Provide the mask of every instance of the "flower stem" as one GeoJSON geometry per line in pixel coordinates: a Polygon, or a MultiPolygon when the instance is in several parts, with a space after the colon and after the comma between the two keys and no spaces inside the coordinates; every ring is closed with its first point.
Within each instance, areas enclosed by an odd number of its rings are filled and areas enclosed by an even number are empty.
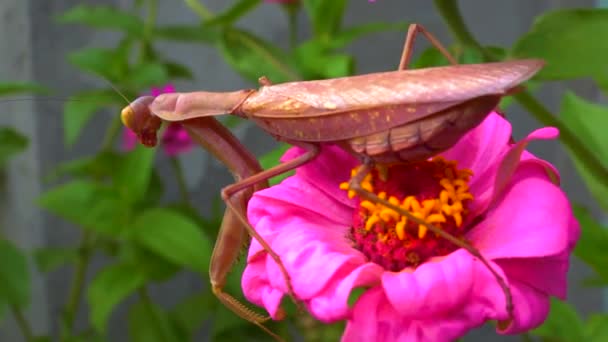
{"type": "MultiPolygon", "coordinates": [[[[515,100],[533,115],[535,119],[545,125],[554,126],[560,130],[560,138],[564,145],[578,156],[585,166],[588,171],[599,181],[608,187],[608,171],[597,157],[564,122],[554,115],[541,103],[532,95],[527,90],[514,95],[515,100]]],[[[495,57],[482,47],[473,36],[467,27],[463,19],[458,6],[457,1],[449,0],[434,0],[435,7],[438,9],[456,40],[460,43],[476,50],[488,61],[495,61],[495,57]]]]}
{"type": "Polygon", "coordinates": [[[154,28],[156,23],[158,8],[158,0],[148,0],[148,10],[147,17],[145,21],[145,26],[144,31],[147,38],[147,39],[151,39],[154,28]]]}
{"type": "Polygon", "coordinates": [[[171,166],[175,174],[177,180],[181,198],[184,203],[189,204],[189,194],[184,176],[183,169],[179,160],[177,157],[170,157],[171,166]]]}
{"type": "Polygon", "coordinates": [[[77,311],[79,307],[87,271],[90,259],[90,249],[89,245],[92,238],[92,233],[88,231],[85,231],[81,240],[79,248],[81,252],[78,259],[76,269],[71,284],[67,303],[64,312],[64,319],[66,331],[62,335],[62,340],[66,340],[71,335],[77,311]]]}
{"type": "Polygon", "coordinates": [[[200,0],[184,0],[188,7],[189,7],[203,20],[208,20],[212,18],[213,16],[212,12],[207,9],[203,4],[198,1],[200,0]]]}
{"type": "Polygon", "coordinates": [[[116,138],[120,132],[122,127],[122,123],[121,120],[120,115],[116,115],[113,119],[104,137],[101,148],[101,151],[107,151],[111,149],[116,138]]]}
{"type": "Polygon", "coordinates": [[[29,342],[33,342],[34,340],[34,336],[31,327],[28,322],[23,313],[19,308],[15,306],[11,306],[11,310],[20,329],[25,339],[25,341],[29,342]]]}

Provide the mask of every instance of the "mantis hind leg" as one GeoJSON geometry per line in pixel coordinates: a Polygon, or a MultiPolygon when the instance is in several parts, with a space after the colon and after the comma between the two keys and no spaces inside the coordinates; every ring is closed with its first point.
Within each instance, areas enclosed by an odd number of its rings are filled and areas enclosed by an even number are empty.
{"type": "Polygon", "coordinates": [[[451,234],[432,224],[415,216],[410,212],[391,203],[362,188],[361,184],[366,176],[371,170],[373,164],[370,159],[367,159],[362,166],[358,169],[356,174],[352,177],[349,183],[349,190],[353,191],[362,198],[382,205],[395,211],[410,220],[420,225],[426,226],[428,230],[445,239],[457,246],[466,250],[472,255],[481,261],[484,266],[489,270],[494,277],[504,293],[506,302],[506,307],[509,317],[513,318],[513,302],[511,290],[503,276],[496,271],[479,250],[466,241],[457,238],[451,234]]]}
{"type": "Polygon", "coordinates": [[[435,48],[441,52],[441,53],[451,64],[456,65],[458,64],[457,60],[450,53],[437,38],[428,31],[421,25],[417,24],[411,24],[408,29],[406,37],[398,70],[403,70],[407,69],[410,63],[416,36],[418,33],[422,33],[431,43],[435,48]]]}
{"type": "Polygon", "coordinates": [[[242,191],[259,183],[281,174],[285,173],[307,163],[316,157],[319,152],[319,146],[315,144],[301,143],[299,144],[308,150],[303,154],[294,159],[263,171],[224,188],[221,193],[222,197],[228,206],[233,212],[252,238],[256,239],[268,254],[277,264],[285,280],[289,295],[296,305],[300,306],[299,302],[297,299],[291,283],[291,278],[280,258],[279,255],[274,252],[271,247],[264,239],[250,224],[243,210],[239,210],[238,198],[237,194],[242,191]]]}

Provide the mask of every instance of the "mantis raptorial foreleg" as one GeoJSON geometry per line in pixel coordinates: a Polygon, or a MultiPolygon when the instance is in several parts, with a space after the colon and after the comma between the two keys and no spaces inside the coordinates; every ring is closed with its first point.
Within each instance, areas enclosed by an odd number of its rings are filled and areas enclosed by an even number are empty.
{"type": "MultiPolygon", "coordinates": [[[[259,181],[254,185],[253,190],[239,192],[233,196],[233,200],[225,212],[211,258],[209,273],[213,293],[217,296],[220,301],[240,317],[253,323],[278,340],[282,339],[272,332],[261,323],[270,319],[252,311],[233,297],[223,291],[228,273],[238,257],[245,240],[245,234],[252,231],[247,224],[243,224],[242,217],[246,214],[247,203],[253,192],[267,187],[267,182],[259,181]]],[[[255,158],[230,132],[213,117],[204,117],[183,121],[182,124],[192,138],[226,165],[237,181],[263,171],[255,158]]],[[[267,251],[271,255],[276,256],[276,261],[280,268],[284,270],[282,263],[261,236],[254,231],[252,235],[267,251]]]]}

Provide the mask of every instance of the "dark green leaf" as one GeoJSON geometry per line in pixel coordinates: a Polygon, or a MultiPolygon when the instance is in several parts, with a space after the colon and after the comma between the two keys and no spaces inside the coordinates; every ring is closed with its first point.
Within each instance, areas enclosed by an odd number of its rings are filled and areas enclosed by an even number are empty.
{"type": "Polygon", "coordinates": [[[588,319],[585,325],[585,337],[584,341],[593,342],[599,342],[608,341],[608,315],[604,314],[592,314],[588,319]]]}
{"type": "Polygon", "coordinates": [[[84,71],[89,72],[101,77],[115,82],[123,80],[128,71],[127,51],[123,49],[111,50],[113,49],[93,48],[88,48],[86,49],[82,49],[72,53],[68,56],[68,60],[74,65],[84,71]]]}
{"type": "MultiPolygon", "coordinates": [[[[261,164],[262,168],[267,169],[280,164],[280,159],[283,155],[291,146],[282,142],[277,148],[269,152],[264,155],[259,159],[261,164]]],[[[294,174],[296,171],[291,171],[272,178],[268,181],[271,186],[279,183],[284,179],[294,174]]]]}
{"type": "Polygon", "coordinates": [[[113,7],[107,6],[97,6],[77,5],[58,17],[59,22],[64,23],[72,23],[83,24],[92,27],[97,28],[119,30],[137,37],[143,37],[145,25],[139,17],[130,13],[125,12],[113,7]]]}
{"type": "Polygon", "coordinates": [[[183,336],[182,340],[192,340],[193,336],[202,325],[210,316],[214,314],[214,309],[218,306],[219,302],[217,298],[213,295],[211,291],[206,291],[204,292],[187,297],[174,307],[170,312],[170,317],[177,327],[183,336]]]}
{"type": "Polygon", "coordinates": [[[168,261],[164,258],[135,244],[128,244],[120,247],[120,258],[121,260],[130,264],[135,265],[145,274],[147,279],[150,280],[159,282],[166,281],[177,273],[179,269],[176,265],[168,261]]]}
{"type": "Polygon", "coordinates": [[[28,83],[22,82],[24,83],[0,83],[0,96],[4,96],[11,95],[27,93],[46,94],[50,92],[49,88],[33,83],[28,83]]]}
{"type": "Polygon", "coordinates": [[[212,247],[211,243],[201,232],[200,228],[189,218],[169,209],[157,208],[145,211],[136,218],[135,222],[130,232],[130,238],[141,246],[178,265],[188,267],[203,274],[207,274],[212,247]]]}
{"type": "Polygon", "coordinates": [[[556,341],[584,341],[583,323],[574,309],[568,304],[552,297],[551,302],[551,310],[547,319],[539,328],[532,330],[532,334],[539,336],[543,338],[547,338],[556,341]]]}
{"type": "Polygon", "coordinates": [[[188,43],[193,42],[207,43],[212,44],[220,40],[222,30],[220,28],[204,26],[172,26],[156,27],[154,30],[154,38],[188,43]]]}
{"type": "Polygon", "coordinates": [[[581,235],[574,251],[575,255],[577,256],[594,269],[598,277],[602,279],[604,284],[608,284],[608,259],[606,256],[606,250],[608,247],[608,230],[595,221],[589,212],[585,208],[575,205],[574,210],[575,215],[579,222],[581,227],[581,235]]]}
{"type": "Polygon", "coordinates": [[[349,296],[348,301],[349,307],[353,307],[362,295],[366,292],[367,288],[359,287],[353,288],[349,296]]]}
{"type": "Polygon", "coordinates": [[[28,138],[11,128],[5,127],[0,127],[0,169],[4,167],[4,166],[11,157],[20,152],[26,149],[28,142],[28,138]]]}
{"type": "Polygon", "coordinates": [[[82,158],[65,162],[60,164],[45,177],[45,182],[53,182],[65,176],[69,176],[78,178],[93,179],[102,179],[115,175],[116,166],[121,163],[124,156],[113,151],[104,151],[94,156],[89,156],[82,158]]]}
{"type": "Polygon", "coordinates": [[[129,208],[125,203],[120,200],[114,190],[89,181],[76,180],[53,188],[43,194],[39,199],[39,204],[44,208],[52,213],[86,229],[91,229],[100,233],[114,235],[120,233],[127,223],[129,218],[129,208]]]}
{"type": "Polygon", "coordinates": [[[131,203],[135,203],[144,198],[147,192],[150,182],[155,153],[156,149],[147,148],[142,145],[138,145],[135,149],[128,154],[116,172],[116,184],[126,202],[131,203]]]}
{"type": "Polygon", "coordinates": [[[141,89],[163,85],[168,82],[169,76],[168,71],[164,64],[148,62],[144,62],[144,63],[137,65],[130,71],[128,76],[123,84],[132,89],[141,89]]]}
{"type": "Polygon", "coordinates": [[[449,61],[442,55],[440,51],[433,47],[431,47],[424,50],[418,58],[412,64],[411,68],[415,69],[439,66],[450,65],[449,61]]]}
{"type": "Polygon", "coordinates": [[[525,58],[534,57],[544,59],[547,63],[538,75],[539,79],[556,80],[577,78],[595,75],[608,69],[606,58],[608,54],[608,40],[600,38],[608,36],[608,9],[568,9],[548,12],[538,17],[529,33],[523,36],[513,47],[512,54],[515,58],[525,58]]]}
{"type": "Polygon", "coordinates": [[[164,62],[164,66],[167,71],[168,75],[170,79],[182,79],[193,80],[194,76],[190,70],[184,65],[178,63],[172,62],[164,62]]]}
{"type": "Polygon", "coordinates": [[[238,1],[227,10],[217,15],[204,23],[208,26],[217,25],[231,25],[244,15],[248,13],[258,6],[261,0],[236,0],[238,1]]]}
{"type": "Polygon", "coordinates": [[[145,274],[135,265],[125,264],[115,264],[105,268],[98,273],[92,281],[87,292],[87,297],[90,309],[90,316],[91,322],[94,328],[101,332],[105,331],[107,321],[111,313],[117,305],[146,282],[145,274]]]}
{"type": "Polygon", "coordinates": [[[96,112],[110,105],[124,103],[124,101],[115,91],[108,89],[85,91],[72,96],[66,103],[63,114],[64,128],[64,141],[67,146],[73,145],[79,136],[84,127],[96,112]]]}
{"type": "MultiPolygon", "coordinates": [[[[567,126],[579,137],[580,141],[584,143],[590,151],[593,151],[598,154],[598,160],[604,161],[603,167],[608,168],[608,150],[604,147],[608,146],[608,136],[604,130],[608,125],[608,107],[606,107],[591,103],[579,97],[572,93],[567,93],[564,97],[561,106],[560,117],[567,126]]],[[[608,211],[608,189],[602,182],[597,179],[585,168],[585,164],[578,158],[577,151],[567,150],[573,159],[575,165],[590,191],[601,206],[608,211]]]]}
{"type": "Polygon", "coordinates": [[[266,76],[274,83],[281,83],[286,81],[299,79],[299,75],[293,70],[289,64],[289,60],[279,48],[247,32],[235,29],[226,28],[220,42],[220,48],[227,62],[240,74],[245,78],[256,83],[261,76],[266,76]]]}
{"type": "Polygon", "coordinates": [[[325,47],[333,49],[342,49],[346,47],[356,40],[366,35],[384,32],[387,31],[401,31],[405,32],[409,25],[410,24],[407,22],[387,23],[385,22],[372,22],[348,28],[336,33],[330,41],[323,42],[325,47]]]}
{"type": "Polygon", "coordinates": [[[0,239],[0,302],[4,302],[21,308],[26,306],[29,302],[30,288],[30,278],[26,256],[10,241],[4,239],[0,239]]]}
{"type": "Polygon", "coordinates": [[[74,248],[65,248],[47,247],[37,249],[34,253],[34,258],[36,262],[37,266],[40,271],[45,273],[50,272],[62,266],[73,262],[77,260],[79,255],[79,251],[74,248]]]}
{"type": "Polygon", "coordinates": [[[129,341],[136,342],[173,342],[184,341],[178,338],[178,335],[170,321],[167,314],[160,307],[148,300],[138,302],[131,307],[128,317],[129,335],[129,341]]]}
{"type": "Polygon", "coordinates": [[[340,31],[343,14],[345,10],[347,2],[346,0],[335,0],[331,1],[321,0],[303,0],[304,6],[311,20],[315,36],[325,41],[330,41],[334,34],[340,31]]]}

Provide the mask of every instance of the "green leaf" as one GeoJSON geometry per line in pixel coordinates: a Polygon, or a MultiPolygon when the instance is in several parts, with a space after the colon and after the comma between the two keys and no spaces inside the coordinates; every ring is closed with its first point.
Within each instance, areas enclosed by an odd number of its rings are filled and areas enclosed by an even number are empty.
{"type": "Polygon", "coordinates": [[[167,40],[190,43],[193,42],[213,44],[219,41],[222,32],[220,28],[204,26],[195,26],[176,25],[172,26],[155,27],[153,36],[158,39],[167,40]]]}
{"type": "Polygon", "coordinates": [[[313,41],[299,45],[294,51],[294,59],[305,79],[310,80],[333,78],[348,76],[354,74],[354,60],[351,55],[334,53],[329,49],[325,48],[322,44],[318,44],[313,41]]]}
{"type": "Polygon", "coordinates": [[[112,104],[119,104],[124,102],[115,91],[108,89],[101,89],[103,90],[84,91],[73,96],[67,101],[63,112],[64,134],[64,141],[67,146],[72,146],[78,138],[83,128],[91,119],[96,112],[112,104]]]}
{"type": "Polygon", "coordinates": [[[574,213],[580,224],[581,228],[581,235],[573,253],[592,268],[600,278],[604,284],[608,284],[608,259],[605,252],[608,247],[608,229],[595,221],[591,215],[585,208],[578,206],[574,206],[574,213]]]}
{"type": "Polygon", "coordinates": [[[129,337],[129,341],[136,342],[161,342],[184,341],[178,338],[178,335],[170,321],[167,314],[157,305],[148,300],[144,301],[139,301],[130,308],[128,317],[129,337]]]}
{"type": "MultiPolygon", "coordinates": [[[[608,169],[608,150],[604,147],[608,146],[608,136],[605,132],[605,129],[608,125],[608,107],[606,107],[591,103],[575,95],[574,93],[568,92],[564,97],[561,104],[560,117],[567,126],[579,137],[580,141],[584,143],[590,151],[595,151],[598,155],[598,160],[603,161],[603,166],[608,169]]],[[[576,168],[585,182],[589,190],[604,210],[608,210],[608,188],[600,181],[594,177],[585,167],[585,164],[578,158],[577,151],[567,150],[573,159],[576,168]]]]}
{"type": "Polygon", "coordinates": [[[123,85],[132,89],[140,89],[163,85],[169,81],[169,74],[164,64],[148,62],[145,62],[135,66],[130,72],[123,85]]]}
{"type": "Polygon", "coordinates": [[[568,9],[548,12],[538,17],[529,33],[520,38],[513,48],[512,55],[516,58],[527,58],[534,57],[544,59],[547,63],[537,76],[539,79],[554,80],[560,80],[592,76],[608,70],[606,59],[608,52],[608,40],[599,38],[608,36],[608,9],[568,9]]]}
{"type": "Polygon", "coordinates": [[[378,22],[372,22],[348,28],[336,33],[330,41],[323,41],[324,47],[334,49],[342,49],[346,47],[356,40],[366,35],[385,32],[388,31],[401,31],[405,32],[409,26],[410,22],[398,22],[394,23],[378,22]]]}
{"type": "Polygon", "coordinates": [[[128,51],[125,47],[117,49],[91,48],[82,49],[71,53],[68,56],[68,60],[74,65],[82,70],[112,81],[119,83],[124,79],[124,75],[128,74],[128,66],[127,55],[128,51]]]}
{"type": "Polygon", "coordinates": [[[114,236],[119,233],[126,225],[128,221],[130,208],[118,198],[114,190],[89,181],[77,180],[53,188],[44,193],[39,199],[39,205],[52,213],[86,229],[90,229],[103,234],[107,234],[114,236]]]}
{"type": "Polygon", "coordinates": [[[200,228],[188,217],[171,210],[162,208],[153,208],[145,211],[138,216],[130,232],[130,238],[141,246],[178,265],[188,267],[203,274],[207,274],[212,247],[212,243],[202,234],[200,228]]]}
{"type": "Polygon", "coordinates": [[[422,68],[450,65],[449,61],[443,56],[440,51],[433,47],[429,47],[422,52],[420,56],[416,60],[412,62],[411,68],[415,69],[422,68]]]}
{"type": "Polygon", "coordinates": [[[132,244],[128,244],[120,247],[120,259],[125,262],[138,266],[141,272],[145,274],[147,279],[153,281],[160,282],[168,280],[178,272],[179,268],[174,264],[168,261],[164,258],[138,245],[132,244]]]}
{"type": "Polygon", "coordinates": [[[118,168],[116,172],[116,187],[120,190],[122,198],[128,203],[135,203],[143,199],[147,192],[150,182],[155,154],[156,149],[148,148],[138,144],[138,146],[126,156],[122,163],[118,168]]]}
{"type": "Polygon", "coordinates": [[[226,60],[240,75],[249,80],[256,83],[261,76],[266,76],[274,83],[279,83],[299,79],[299,75],[293,70],[289,64],[289,60],[285,54],[277,47],[247,32],[236,29],[226,28],[220,42],[219,47],[226,60]]]}
{"type": "Polygon", "coordinates": [[[5,127],[0,127],[0,169],[3,168],[10,158],[26,149],[28,145],[28,138],[11,128],[5,127]]]}
{"type": "Polygon", "coordinates": [[[592,314],[588,319],[585,325],[585,336],[584,341],[595,342],[599,342],[608,341],[608,315],[604,314],[592,314]]]}
{"type": "Polygon", "coordinates": [[[50,93],[49,89],[43,86],[33,83],[29,83],[24,82],[20,83],[0,83],[0,96],[4,96],[11,95],[27,93],[44,94],[50,93]]]}
{"type": "Polygon", "coordinates": [[[83,24],[95,28],[118,30],[137,37],[144,37],[144,23],[138,16],[125,12],[113,7],[107,6],[97,6],[77,5],[58,17],[59,23],[72,23],[83,24]]]}
{"type": "Polygon", "coordinates": [[[79,251],[74,248],[66,248],[46,247],[37,249],[34,253],[34,258],[38,268],[41,272],[46,273],[50,272],[66,264],[74,262],[78,259],[79,255],[79,251]]]}
{"type": "Polygon", "coordinates": [[[331,1],[321,0],[303,0],[304,7],[306,10],[311,20],[315,36],[320,38],[325,41],[329,41],[335,33],[339,32],[341,27],[343,14],[345,10],[347,2],[346,0],[335,0],[331,1]]]}
{"type": "Polygon", "coordinates": [[[182,336],[182,340],[192,340],[193,336],[202,326],[205,320],[211,317],[214,313],[215,308],[217,307],[219,302],[217,298],[212,295],[211,291],[206,291],[201,293],[195,294],[187,297],[175,306],[170,312],[170,318],[178,328],[182,336]]]}
{"type": "Polygon", "coordinates": [[[87,297],[90,309],[90,318],[93,326],[97,331],[104,332],[108,318],[116,306],[125,299],[137,289],[145,283],[146,279],[145,275],[136,265],[126,264],[115,264],[105,268],[98,273],[92,281],[87,292],[87,297]]]}
{"type": "Polygon", "coordinates": [[[21,308],[27,306],[29,301],[30,287],[30,278],[26,256],[10,241],[4,239],[0,239],[0,302],[4,302],[21,308]]]}
{"type": "Polygon", "coordinates": [[[217,25],[224,25],[226,26],[231,25],[243,16],[251,11],[260,4],[261,0],[237,0],[237,2],[227,10],[217,15],[204,23],[208,26],[217,25]]]}
{"type": "Polygon", "coordinates": [[[116,165],[119,165],[124,157],[124,155],[113,151],[103,151],[95,155],[73,160],[62,163],[57,166],[45,176],[45,182],[54,182],[65,176],[69,176],[77,178],[94,179],[102,179],[115,175],[116,165]]]}
{"type": "Polygon", "coordinates": [[[174,62],[166,61],[168,62],[162,62],[167,72],[170,79],[182,79],[193,80],[194,76],[190,70],[184,65],[174,62]]]}
{"type": "Polygon", "coordinates": [[[531,331],[531,333],[538,336],[556,341],[584,341],[583,323],[574,309],[568,304],[552,297],[551,302],[551,310],[547,319],[540,327],[531,331]]]}
{"type": "MultiPolygon", "coordinates": [[[[263,169],[268,169],[279,164],[280,164],[280,159],[283,155],[291,146],[282,142],[277,148],[267,153],[260,157],[260,163],[263,169]]],[[[286,178],[294,174],[295,172],[293,169],[292,171],[285,173],[269,179],[269,183],[271,186],[279,183],[286,178]]]]}

